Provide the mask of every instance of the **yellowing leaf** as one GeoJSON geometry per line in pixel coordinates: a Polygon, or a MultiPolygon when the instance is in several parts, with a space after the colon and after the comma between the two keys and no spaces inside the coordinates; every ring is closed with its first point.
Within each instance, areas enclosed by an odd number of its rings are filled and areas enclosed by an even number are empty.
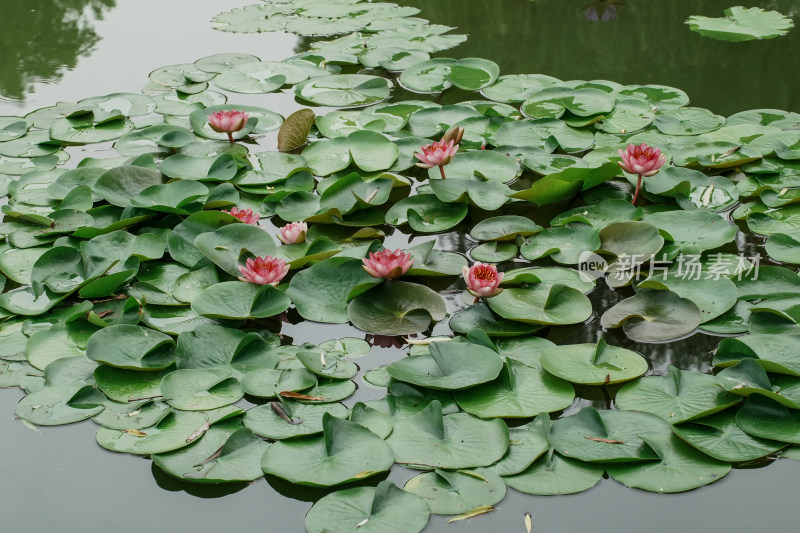
{"type": "Polygon", "coordinates": [[[496,510],[493,506],[482,506],[456,516],[446,521],[448,524],[452,522],[464,520],[470,518],[496,510]]]}

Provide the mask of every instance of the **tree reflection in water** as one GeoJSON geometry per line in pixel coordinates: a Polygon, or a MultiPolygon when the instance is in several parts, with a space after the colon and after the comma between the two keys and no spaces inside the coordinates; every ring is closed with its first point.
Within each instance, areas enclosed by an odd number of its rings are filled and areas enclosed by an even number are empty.
{"type": "Polygon", "coordinates": [[[0,35],[0,49],[2,53],[0,64],[0,97],[15,100],[23,100],[31,92],[36,82],[47,81],[52,82],[60,79],[64,71],[75,67],[78,59],[92,51],[100,39],[92,25],[93,20],[101,19],[106,10],[116,7],[116,0],[30,0],[3,2],[3,18],[14,23],[5,25],[0,35]]]}

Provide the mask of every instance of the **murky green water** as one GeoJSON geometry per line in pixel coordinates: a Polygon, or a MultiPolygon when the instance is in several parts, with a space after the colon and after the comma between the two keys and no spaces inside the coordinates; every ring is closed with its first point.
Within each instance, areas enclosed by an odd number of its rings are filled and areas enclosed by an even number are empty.
{"type": "MultiPolygon", "coordinates": [[[[784,38],[747,44],[709,41],[689,31],[682,23],[689,14],[719,16],[731,0],[630,0],[617,7],[616,20],[588,22],[584,10],[593,0],[400,0],[423,9],[421,16],[471,34],[466,44],[444,55],[486,57],[499,63],[503,73],[539,72],[566,79],[604,78],[624,83],[658,83],[686,89],[695,104],[725,114],[751,108],[768,107],[800,111],[799,72],[795,65],[800,45],[800,28],[784,38]]],[[[0,456],[0,528],[1,532],[98,531],[129,533],[173,531],[303,531],[302,515],[324,491],[296,487],[277,479],[262,479],[253,484],[215,487],[186,484],[165,476],[146,459],[104,451],[94,441],[95,424],[88,422],[34,432],[10,418],[21,390],[0,389],[0,456]]],[[[275,61],[293,54],[303,41],[284,34],[239,35],[212,31],[208,20],[219,11],[242,5],[242,0],[0,0],[1,14],[10,23],[0,34],[0,115],[18,115],[43,106],[111,92],[139,90],[152,69],[221,52],[247,52],[275,61]]],[[[800,462],[782,461],[760,469],[738,469],[716,484],[680,495],[657,495],[629,489],[611,480],[603,480],[597,487],[576,496],[534,497],[511,491],[495,513],[447,526],[442,518],[433,518],[426,532],[524,532],[523,513],[532,513],[534,533],[611,532],[796,532],[800,511],[796,503],[800,480],[800,462]]],[[[610,342],[646,354],[655,373],[662,373],[670,363],[699,372],[710,369],[710,351],[719,339],[700,335],[668,344],[636,344],[615,333],[605,335],[610,342]]],[[[297,341],[315,342],[363,332],[339,325],[307,325],[296,316],[281,332],[297,341]]],[[[596,341],[600,333],[596,319],[581,327],[551,328],[550,339],[567,343],[596,341]]],[[[289,95],[258,95],[235,99],[288,113],[299,107],[289,95]]],[[[800,4],[795,0],[741,2],[797,15],[800,4]]],[[[362,371],[398,357],[400,352],[394,348],[375,348],[362,371]]],[[[612,305],[621,297],[600,287],[591,295],[596,313],[612,305]]],[[[439,237],[437,249],[463,251],[465,239],[453,234],[439,237]]],[[[592,403],[603,407],[610,399],[589,390],[568,411],[592,403]]],[[[351,403],[384,395],[382,390],[363,385],[351,403]]],[[[396,467],[389,477],[401,486],[413,473],[396,467]]],[[[464,305],[457,292],[447,297],[450,312],[464,305]]],[[[71,148],[73,165],[87,154],[80,148],[71,148]]],[[[399,234],[389,242],[400,245],[406,238],[399,234]]],[[[445,334],[445,323],[435,330],[445,334]]]]}

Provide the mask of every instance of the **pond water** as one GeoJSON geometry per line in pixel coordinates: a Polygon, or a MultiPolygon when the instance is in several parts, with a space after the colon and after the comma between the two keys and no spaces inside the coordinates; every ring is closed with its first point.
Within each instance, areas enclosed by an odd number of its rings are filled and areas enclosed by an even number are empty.
{"type": "MultiPolygon", "coordinates": [[[[499,63],[502,74],[539,72],[563,79],[606,79],[624,83],[650,83],[677,86],[691,95],[693,104],[724,114],[760,107],[800,111],[800,71],[794,67],[800,39],[798,28],[783,38],[753,43],[730,43],[705,40],[681,24],[689,14],[719,16],[729,0],[629,0],[617,8],[617,18],[604,22],[587,21],[585,10],[592,0],[437,0],[400,0],[422,9],[421,17],[457,28],[470,36],[466,43],[441,55],[452,57],[484,57],[499,63]]],[[[293,486],[276,478],[261,479],[251,485],[209,486],[186,484],[164,474],[148,460],[105,451],[95,444],[93,422],[33,431],[11,418],[14,405],[24,394],[15,388],[0,391],[0,441],[0,523],[3,531],[26,532],[90,530],[129,533],[148,531],[216,531],[233,527],[247,531],[303,531],[302,515],[325,491],[293,486]]],[[[267,60],[279,60],[300,51],[305,40],[286,34],[231,34],[211,30],[209,19],[221,11],[242,5],[241,0],[138,0],[131,2],[108,0],[4,0],[3,15],[13,23],[0,37],[0,115],[19,115],[58,101],[72,101],[98,94],[139,90],[152,69],[221,52],[248,52],[267,60]]],[[[532,514],[534,533],[593,531],[638,532],[741,532],[762,529],[777,533],[796,531],[800,510],[796,504],[800,462],[781,460],[761,468],[739,469],[711,486],[683,494],[657,495],[631,489],[605,478],[595,488],[574,496],[534,497],[511,491],[495,512],[448,526],[443,517],[433,517],[425,532],[524,531],[523,515],[532,514]]],[[[710,371],[710,354],[719,338],[700,334],[668,344],[636,344],[617,331],[602,335],[612,343],[647,355],[654,373],[663,374],[669,364],[697,371],[710,371]]],[[[623,297],[600,284],[591,295],[596,315],[585,325],[550,329],[547,337],[560,343],[596,342],[600,336],[599,313],[623,297]]],[[[292,314],[280,331],[298,344],[364,334],[347,325],[309,325],[292,314]]],[[[287,114],[300,107],[289,95],[272,94],[238,99],[287,114]]],[[[363,371],[399,358],[400,350],[375,347],[368,361],[359,360],[363,371]]],[[[566,412],[592,404],[605,408],[610,400],[586,390],[566,412]]],[[[468,247],[465,239],[451,235],[437,238],[437,249],[462,252],[468,247]]],[[[783,1],[741,3],[797,15],[797,2],[783,1]]],[[[346,404],[383,396],[383,391],[357,380],[361,389],[346,404]]],[[[414,474],[396,466],[388,478],[401,485],[414,474]]],[[[449,312],[466,306],[457,290],[447,297],[449,312]]],[[[401,246],[410,240],[399,233],[387,240],[387,246],[401,246]]],[[[73,162],[90,153],[89,149],[72,148],[73,162]]],[[[447,334],[446,324],[439,324],[433,332],[447,334]]]]}

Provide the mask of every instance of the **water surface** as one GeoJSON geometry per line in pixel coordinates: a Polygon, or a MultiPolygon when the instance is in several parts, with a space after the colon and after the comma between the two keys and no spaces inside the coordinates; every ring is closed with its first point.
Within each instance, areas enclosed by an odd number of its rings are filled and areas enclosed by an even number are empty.
{"type": "MultiPolygon", "coordinates": [[[[616,18],[604,22],[587,20],[585,9],[592,0],[403,0],[423,9],[421,17],[456,27],[471,36],[465,44],[442,55],[458,57],[479,56],[497,61],[503,73],[544,73],[564,79],[608,79],[623,83],[658,83],[686,89],[695,104],[726,114],[750,108],[771,107],[799,111],[799,73],[795,66],[800,30],[796,29],[786,38],[750,43],[713,42],[689,31],[682,21],[690,14],[719,16],[729,0],[629,0],[617,7],[616,18]]],[[[103,531],[125,533],[176,531],[208,532],[225,530],[303,532],[302,516],[323,491],[293,486],[272,477],[247,485],[202,486],[172,480],[143,458],[105,451],[95,443],[93,422],[32,431],[10,417],[22,391],[0,388],[0,530],[17,533],[53,531],[103,531]]],[[[235,35],[211,30],[208,20],[220,11],[243,5],[242,0],[29,0],[2,0],[4,18],[12,22],[0,35],[0,115],[20,115],[45,105],[119,91],[138,91],[154,68],[222,52],[248,52],[267,60],[279,60],[296,52],[303,41],[286,34],[235,35]]],[[[510,491],[496,512],[456,524],[444,525],[444,518],[434,517],[425,532],[524,532],[523,515],[532,514],[534,533],[611,532],[744,532],[763,530],[773,533],[796,531],[800,510],[796,504],[800,463],[783,460],[759,469],[737,469],[718,483],[681,495],[657,495],[629,489],[607,478],[587,492],[575,496],[535,497],[510,491]]],[[[669,364],[700,371],[710,370],[710,351],[719,338],[698,335],[670,344],[635,344],[617,332],[602,334],[611,342],[646,354],[655,373],[663,373],[669,364]]],[[[601,334],[597,317],[621,297],[601,286],[591,295],[596,317],[585,326],[551,329],[549,337],[562,343],[595,342],[601,334]]],[[[347,326],[292,323],[281,324],[281,332],[299,344],[364,333],[347,326]]],[[[259,95],[231,100],[268,106],[284,115],[299,107],[290,96],[259,95]]],[[[375,348],[369,357],[358,361],[363,370],[394,360],[403,353],[395,348],[375,348]]],[[[462,234],[438,236],[438,249],[463,251],[469,244],[462,234]]],[[[589,404],[604,406],[609,399],[591,388],[567,412],[589,404]]],[[[347,403],[383,396],[383,390],[358,381],[360,389],[347,403]]],[[[798,3],[785,0],[757,3],[790,14],[798,3]]],[[[413,473],[397,466],[388,477],[401,486],[413,473]]],[[[446,295],[451,312],[465,305],[456,291],[446,295]]],[[[74,147],[72,165],[88,153],[74,147]]],[[[390,242],[399,245],[408,239],[397,234],[390,242]]],[[[447,333],[446,323],[438,325],[435,333],[447,333]]]]}

